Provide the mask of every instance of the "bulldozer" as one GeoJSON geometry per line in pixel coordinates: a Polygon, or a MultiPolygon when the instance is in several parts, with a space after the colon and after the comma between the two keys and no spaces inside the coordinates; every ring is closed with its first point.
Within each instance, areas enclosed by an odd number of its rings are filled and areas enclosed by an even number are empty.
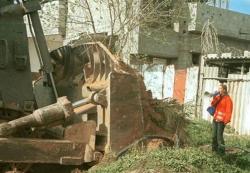
{"type": "Polygon", "coordinates": [[[37,165],[79,166],[85,163],[97,163],[107,153],[113,153],[118,156],[136,142],[148,138],[160,138],[166,140],[171,140],[165,130],[157,126],[151,119],[153,110],[147,109],[151,98],[146,89],[141,76],[129,66],[124,63],[121,59],[110,52],[105,45],[100,42],[90,42],[75,46],[64,46],[49,53],[38,12],[41,8],[40,2],[35,0],[20,1],[8,0],[0,0],[0,7],[0,124],[0,172],[29,172],[37,165]],[[41,66],[40,77],[33,82],[30,66],[30,57],[28,48],[26,24],[23,22],[26,15],[41,66]]]}

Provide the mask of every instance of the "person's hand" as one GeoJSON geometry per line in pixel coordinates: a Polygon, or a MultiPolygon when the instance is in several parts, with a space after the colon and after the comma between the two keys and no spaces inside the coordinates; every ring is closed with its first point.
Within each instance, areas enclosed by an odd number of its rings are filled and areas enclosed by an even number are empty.
{"type": "Polygon", "coordinates": [[[210,92],[206,91],[205,90],[204,95],[211,97],[212,95],[210,92]]]}
{"type": "Polygon", "coordinates": [[[205,90],[204,95],[210,95],[210,94],[207,90],[206,92],[205,90]]]}

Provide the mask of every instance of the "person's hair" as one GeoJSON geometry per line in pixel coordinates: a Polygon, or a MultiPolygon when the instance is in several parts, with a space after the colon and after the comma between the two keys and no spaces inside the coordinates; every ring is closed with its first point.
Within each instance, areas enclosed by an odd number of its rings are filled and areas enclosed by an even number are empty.
{"type": "Polygon", "coordinates": [[[223,84],[221,84],[221,86],[225,92],[226,96],[228,94],[227,85],[223,84]]]}

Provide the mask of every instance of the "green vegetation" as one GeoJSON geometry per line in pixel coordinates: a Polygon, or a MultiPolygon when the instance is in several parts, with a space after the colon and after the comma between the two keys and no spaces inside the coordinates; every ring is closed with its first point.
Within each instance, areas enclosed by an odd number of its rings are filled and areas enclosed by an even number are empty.
{"type": "MultiPolygon", "coordinates": [[[[146,149],[133,149],[124,156],[116,160],[117,161],[103,163],[88,171],[91,173],[108,173],[131,172],[135,173],[140,172],[156,173],[160,172],[164,173],[173,172],[180,172],[201,173],[199,172],[210,173],[246,173],[250,173],[250,153],[246,151],[250,149],[250,136],[239,136],[232,134],[225,134],[225,140],[228,152],[223,157],[211,152],[210,142],[211,138],[211,128],[210,123],[202,120],[194,120],[187,126],[186,130],[189,135],[189,142],[187,147],[178,149],[176,148],[162,148],[148,152],[146,149]]],[[[229,132],[228,128],[225,132],[229,132]]]]}
{"type": "Polygon", "coordinates": [[[212,137],[212,128],[210,123],[204,120],[195,120],[191,121],[189,125],[188,125],[186,129],[189,136],[189,145],[194,147],[202,145],[210,144],[212,137]]]}

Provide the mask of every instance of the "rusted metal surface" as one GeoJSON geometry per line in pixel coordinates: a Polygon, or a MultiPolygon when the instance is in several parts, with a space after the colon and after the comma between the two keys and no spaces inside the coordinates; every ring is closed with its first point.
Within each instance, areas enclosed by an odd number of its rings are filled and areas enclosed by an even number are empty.
{"type": "Polygon", "coordinates": [[[85,143],[90,143],[91,146],[94,150],[95,146],[93,142],[93,139],[95,139],[95,134],[96,122],[92,121],[86,121],[88,122],[84,122],[76,124],[69,126],[65,129],[64,135],[64,139],[67,140],[74,142],[85,143]]]}
{"type": "MultiPolygon", "coordinates": [[[[84,122],[76,124],[69,126],[65,129],[64,135],[64,139],[67,140],[74,142],[86,144],[84,151],[83,159],[84,159],[84,162],[90,162],[95,160],[96,159],[94,155],[95,151],[96,132],[96,122],[94,121],[86,121],[88,122],[84,122]]],[[[79,151],[79,152],[83,152],[83,151],[79,151]]],[[[72,164],[74,164],[73,162],[72,164]]]]}
{"type": "Polygon", "coordinates": [[[41,139],[7,138],[0,138],[0,162],[29,163],[53,163],[69,165],[79,165],[85,162],[93,161],[94,157],[95,143],[95,135],[96,123],[92,121],[80,123],[79,124],[67,127],[65,130],[65,140],[51,140],[41,139]]]}
{"type": "Polygon", "coordinates": [[[137,139],[143,136],[144,130],[144,119],[142,109],[142,105],[140,95],[140,87],[138,81],[138,79],[134,76],[124,74],[112,73],[110,76],[110,86],[107,91],[110,95],[108,106],[105,112],[107,116],[105,118],[105,123],[109,132],[107,140],[107,146],[109,146],[111,150],[117,152],[119,151],[137,139]]]}
{"type": "Polygon", "coordinates": [[[71,102],[68,101],[66,97],[60,97],[62,98],[58,98],[57,103],[37,110],[32,114],[7,122],[9,123],[4,123],[0,124],[0,136],[6,136],[11,134],[21,127],[33,127],[44,126],[48,126],[52,124],[55,125],[62,124],[67,118],[68,117],[74,115],[73,106],[72,108],[71,102]]]}
{"type": "Polygon", "coordinates": [[[74,104],[74,108],[67,99],[58,100],[58,103],[35,111],[34,114],[6,123],[15,129],[22,126],[26,126],[30,127],[54,125],[59,124],[68,125],[65,131],[63,140],[25,139],[18,139],[14,138],[6,139],[0,138],[0,151],[5,154],[0,157],[0,161],[6,162],[39,163],[58,163],[63,164],[76,165],[92,161],[101,157],[100,153],[113,151],[112,152],[117,153],[139,139],[143,139],[143,135],[159,135],[167,138],[166,131],[155,124],[152,119],[155,113],[154,108],[150,107],[153,100],[150,94],[146,90],[142,77],[118,58],[111,54],[107,48],[100,43],[90,43],[82,46],[84,46],[90,63],[85,65],[84,72],[85,83],[82,88],[83,94],[87,96],[87,100],[74,104]],[[97,123],[88,124],[72,124],[77,121],[67,122],[72,117],[79,116],[88,111],[88,120],[93,119],[97,123]],[[96,112],[89,113],[93,108],[96,112]],[[13,154],[20,153],[21,157],[13,154]],[[5,151],[5,147],[9,148],[5,151]]]}
{"type": "MultiPolygon", "coordinates": [[[[142,87],[142,78],[133,70],[116,57],[101,43],[92,43],[81,45],[84,51],[82,53],[88,57],[89,61],[83,61],[79,67],[84,71],[84,78],[83,93],[90,98],[87,102],[76,104],[74,108],[71,103],[66,97],[58,98],[57,89],[56,84],[60,89],[59,96],[63,93],[72,94],[71,88],[71,84],[75,84],[75,81],[67,81],[68,78],[72,78],[74,72],[78,72],[79,69],[73,70],[75,58],[70,57],[66,54],[62,63],[56,65],[63,74],[56,75],[56,82],[54,80],[52,63],[49,55],[39,17],[37,11],[40,7],[37,1],[33,3],[28,1],[24,4],[9,2],[14,6],[0,8],[1,15],[17,15],[21,20],[24,14],[29,13],[35,35],[37,51],[40,56],[42,68],[46,75],[38,84],[37,90],[40,92],[34,92],[41,95],[35,99],[43,97],[46,98],[34,105],[42,106],[31,114],[26,116],[22,113],[20,118],[9,121],[0,125],[0,136],[9,136],[24,127],[29,128],[30,132],[39,131],[41,126],[47,128],[59,125],[60,130],[64,131],[63,140],[49,139],[7,138],[0,138],[0,162],[25,163],[56,163],[70,165],[79,165],[85,162],[90,162],[101,156],[102,151],[109,151],[118,152],[144,135],[145,129],[149,130],[151,126],[145,123],[150,123],[150,117],[144,118],[142,95],[145,95],[145,87],[142,87]],[[96,123],[92,121],[82,122],[78,124],[67,122],[72,116],[81,115],[92,109],[97,109],[97,116],[96,120],[98,124],[97,128],[96,123]],[[45,86],[51,86],[54,91],[54,96],[58,99],[56,104],[52,104],[52,96],[46,87],[42,92],[38,85],[45,86]],[[97,140],[96,129],[99,136],[104,138],[97,144],[97,140]],[[99,145],[100,152],[96,152],[96,145],[99,145]],[[44,93],[49,94],[48,98],[43,96],[44,93]],[[60,65],[65,67],[60,70],[60,65]],[[68,125],[65,130],[63,125],[68,125]],[[49,106],[43,107],[43,106],[50,104],[49,106]]],[[[33,111],[32,105],[34,96],[32,92],[26,92],[28,87],[23,87],[25,91],[23,96],[30,95],[31,99],[20,100],[22,108],[31,112],[33,111]]],[[[25,70],[24,66],[29,65],[28,55],[26,54],[17,54],[16,70],[25,70]]],[[[1,99],[5,97],[0,91],[0,106],[16,104],[17,107],[20,103],[15,101],[1,99]]],[[[63,58],[62,54],[64,47],[60,50],[54,52],[54,60],[58,58],[60,63],[63,58]]],[[[4,89],[13,95],[20,93],[13,84],[10,91],[4,87],[4,89]]],[[[15,48],[22,50],[27,50],[27,44],[16,44],[15,48]]],[[[28,74],[29,89],[32,91],[31,76],[29,69],[28,74]]],[[[1,45],[7,49],[7,42],[2,40],[1,45]]],[[[77,87],[77,91],[72,96],[72,100],[79,92],[79,87],[77,87]]],[[[77,76],[82,79],[77,82],[81,86],[83,82],[82,76],[77,76]]],[[[65,51],[70,54],[74,50],[65,48],[65,51]]],[[[19,79],[24,80],[23,75],[20,73],[19,79]]],[[[25,31],[23,21],[22,22],[22,30],[25,31]]],[[[5,82],[8,87],[10,82],[5,82]]],[[[21,33],[18,29],[16,33],[21,33]]],[[[3,73],[4,77],[8,73],[3,73]]]]}
{"type": "Polygon", "coordinates": [[[81,107],[74,108],[74,113],[77,115],[83,114],[84,113],[97,107],[95,106],[97,105],[90,103],[89,104],[80,106],[81,107]]]}
{"type": "Polygon", "coordinates": [[[67,45],[62,47],[61,47],[50,52],[51,57],[55,63],[54,66],[54,72],[53,72],[57,90],[60,97],[63,96],[67,96],[67,97],[71,102],[75,102],[79,100],[83,99],[82,94],[82,86],[84,82],[83,75],[83,69],[88,60],[84,46],[74,47],[67,45]]]}
{"type": "Polygon", "coordinates": [[[94,99],[98,105],[97,112],[97,117],[98,129],[97,133],[105,138],[104,142],[100,142],[98,148],[102,150],[117,152],[125,147],[143,135],[143,115],[140,97],[140,87],[138,81],[138,77],[134,71],[124,65],[122,61],[110,53],[109,50],[100,43],[90,43],[85,46],[88,51],[90,66],[86,66],[85,71],[86,84],[82,87],[91,91],[99,92],[94,99]]]}
{"type": "Polygon", "coordinates": [[[86,82],[83,87],[83,91],[88,90],[92,92],[103,93],[106,97],[107,104],[97,103],[97,148],[103,151],[109,152],[110,151],[117,153],[135,141],[142,138],[146,134],[156,134],[166,136],[166,131],[158,127],[152,121],[150,116],[155,116],[152,108],[147,108],[147,106],[151,106],[149,102],[151,101],[152,97],[147,92],[142,77],[131,68],[123,63],[119,58],[113,55],[100,43],[90,43],[85,45],[89,59],[90,65],[85,65],[85,76],[86,82]]]}
{"type": "Polygon", "coordinates": [[[68,164],[69,162],[73,163],[72,159],[76,165],[83,163],[84,151],[86,144],[60,140],[52,140],[30,139],[12,139],[0,138],[0,162],[11,162],[34,163],[51,163],[68,164]]]}

